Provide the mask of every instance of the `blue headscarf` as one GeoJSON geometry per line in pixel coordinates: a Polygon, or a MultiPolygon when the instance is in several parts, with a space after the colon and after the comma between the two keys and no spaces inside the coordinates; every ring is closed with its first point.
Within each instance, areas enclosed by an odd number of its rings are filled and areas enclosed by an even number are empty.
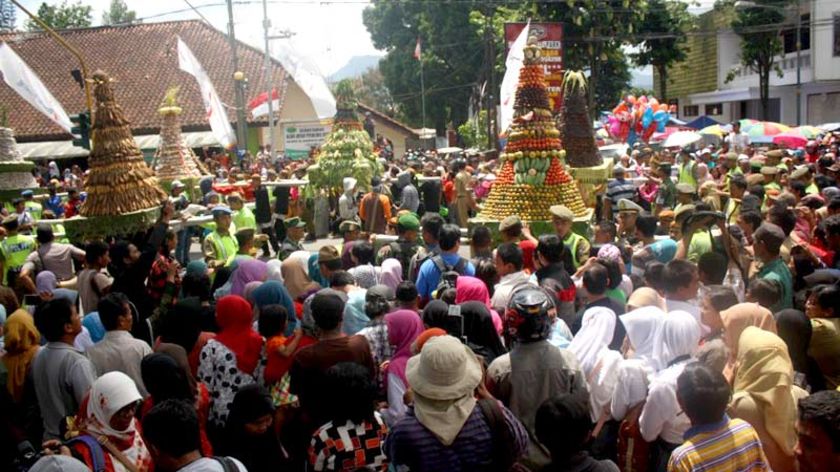
{"type": "Polygon", "coordinates": [[[103,339],[106,331],[104,326],[101,321],[99,316],[98,311],[93,311],[83,317],[82,325],[87,328],[90,334],[91,340],[95,343],[103,339]]]}
{"type": "Polygon", "coordinates": [[[259,309],[265,306],[270,305],[278,304],[286,308],[290,322],[287,324],[286,335],[291,335],[296,325],[296,312],[294,303],[286,288],[281,282],[274,280],[268,280],[252,291],[249,301],[251,301],[255,307],[259,309]]]}

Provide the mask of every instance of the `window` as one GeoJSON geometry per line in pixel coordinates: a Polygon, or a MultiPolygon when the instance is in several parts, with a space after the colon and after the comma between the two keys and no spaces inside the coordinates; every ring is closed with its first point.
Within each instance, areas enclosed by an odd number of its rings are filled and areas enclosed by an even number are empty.
{"type": "Polygon", "coordinates": [[[683,115],[686,117],[691,117],[698,116],[699,114],[699,106],[697,105],[686,105],[683,109],[683,115]]]}
{"type": "MultiPolygon", "coordinates": [[[[800,34],[801,46],[801,50],[804,51],[810,50],[810,14],[805,14],[801,16],[800,34]]],[[[796,51],[796,30],[795,25],[793,27],[782,31],[782,37],[785,55],[796,51]]]]}
{"type": "Polygon", "coordinates": [[[704,115],[723,115],[722,104],[720,103],[716,103],[714,104],[706,104],[704,108],[704,115]]]}
{"type": "Polygon", "coordinates": [[[840,14],[834,14],[833,41],[833,56],[840,56],[840,14]]]}

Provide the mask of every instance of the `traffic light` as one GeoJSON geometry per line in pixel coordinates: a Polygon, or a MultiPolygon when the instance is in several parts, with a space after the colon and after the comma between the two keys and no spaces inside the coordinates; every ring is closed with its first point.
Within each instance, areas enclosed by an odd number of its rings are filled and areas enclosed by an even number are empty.
{"type": "Polygon", "coordinates": [[[81,147],[90,150],[90,132],[91,128],[90,117],[90,112],[84,112],[76,115],[71,115],[70,120],[74,125],[71,129],[71,133],[73,136],[72,144],[77,147],[81,147]]]}

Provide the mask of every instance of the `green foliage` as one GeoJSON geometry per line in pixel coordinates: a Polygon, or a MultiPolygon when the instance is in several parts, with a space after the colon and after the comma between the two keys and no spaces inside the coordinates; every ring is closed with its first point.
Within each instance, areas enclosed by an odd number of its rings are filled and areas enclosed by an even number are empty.
{"type": "Polygon", "coordinates": [[[103,13],[102,24],[105,25],[113,25],[130,24],[136,22],[136,12],[132,10],[129,10],[124,0],[111,0],[109,9],[103,13]]]}
{"type": "MultiPolygon", "coordinates": [[[[769,78],[772,71],[781,72],[776,65],[776,57],[783,53],[783,47],[780,37],[781,32],[785,24],[787,8],[791,5],[791,0],[762,0],[753,2],[757,5],[753,7],[737,8],[731,24],[734,31],[741,39],[741,64],[759,75],[759,81],[760,99],[762,107],[762,119],[767,119],[769,108],[769,78]]],[[[734,72],[730,72],[727,76],[727,81],[734,79],[734,72]]],[[[727,0],[726,4],[734,6],[733,2],[727,0]]]]}
{"type": "Polygon", "coordinates": [[[395,119],[403,119],[400,113],[398,103],[395,101],[385,83],[384,78],[378,67],[372,67],[366,71],[359,77],[351,79],[354,92],[359,102],[369,106],[395,119]]]}
{"type": "Polygon", "coordinates": [[[481,148],[486,147],[488,142],[487,129],[487,110],[483,110],[478,114],[477,119],[470,119],[459,126],[457,130],[459,135],[463,139],[464,143],[467,148],[477,147],[481,148]]]}
{"type": "Polygon", "coordinates": [[[687,11],[689,4],[682,1],[648,0],[648,12],[638,31],[643,36],[650,36],[639,44],[639,52],[632,56],[634,62],[641,66],[651,65],[657,71],[660,83],[661,99],[667,99],[667,70],[673,64],[684,61],[687,56],[687,38],[686,33],[694,28],[693,16],[687,11]]]}
{"type": "MultiPolygon", "coordinates": [[[[50,28],[58,30],[90,27],[92,23],[92,7],[88,5],[83,5],[81,1],[71,4],[65,0],[59,5],[52,5],[42,2],[37,11],[37,16],[50,28]]],[[[40,31],[41,27],[36,23],[30,19],[26,23],[27,30],[32,31],[40,31]]]]}

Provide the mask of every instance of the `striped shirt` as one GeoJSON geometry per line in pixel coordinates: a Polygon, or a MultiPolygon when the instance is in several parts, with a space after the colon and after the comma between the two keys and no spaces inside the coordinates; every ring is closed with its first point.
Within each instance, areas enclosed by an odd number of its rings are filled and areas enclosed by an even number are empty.
{"type": "Polygon", "coordinates": [[[606,193],[612,204],[616,208],[620,199],[624,199],[633,200],[636,194],[636,188],[634,182],[624,179],[618,179],[609,181],[606,193]]]}
{"type": "Polygon", "coordinates": [[[731,419],[727,415],[720,423],[689,428],[685,435],[686,441],[672,453],[667,467],[668,472],[754,472],[771,470],[768,464],[757,433],[749,423],[739,419],[731,419]]]}

